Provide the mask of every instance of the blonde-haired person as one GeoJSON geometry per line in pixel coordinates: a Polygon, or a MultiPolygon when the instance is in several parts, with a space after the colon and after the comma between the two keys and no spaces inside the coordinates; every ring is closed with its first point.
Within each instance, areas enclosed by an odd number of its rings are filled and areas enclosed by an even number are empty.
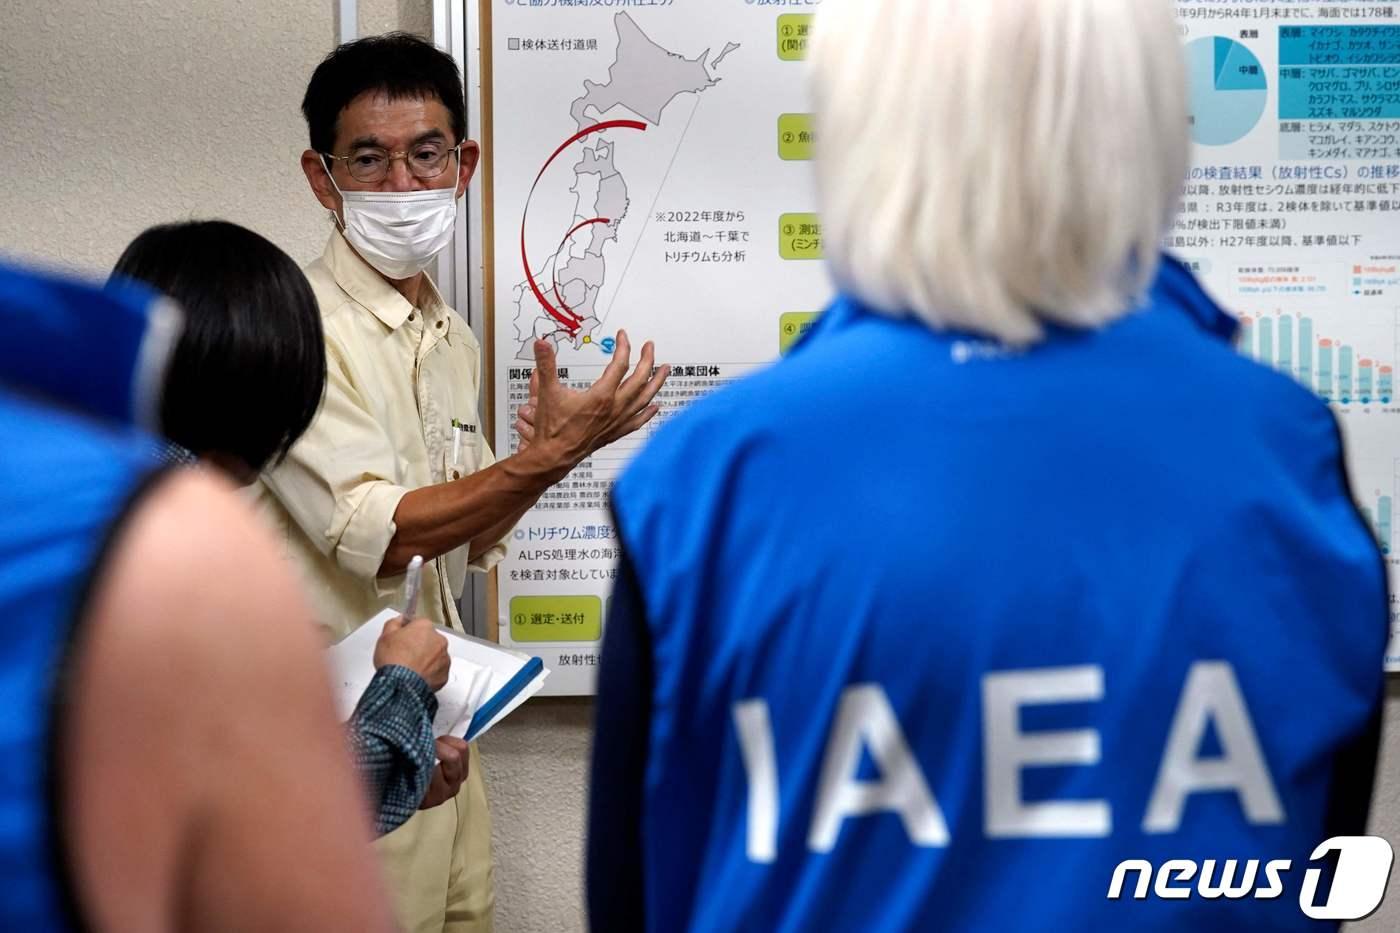
{"type": "Polygon", "coordinates": [[[623,552],[600,669],[589,849],[589,907],[594,930],[1312,930],[1298,906],[1299,877],[1285,876],[1283,898],[1262,863],[1304,864],[1323,839],[1363,831],[1373,775],[1388,613],[1382,558],[1349,496],[1336,425],[1327,408],[1303,388],[1233,352],[1234,325],[1179,263],[1158,255],[1188,162],[1185,78],[1169,0],[824,0],[816,19],[815,90],[822,220],[839,299],[784,362],[697,404],[662,430],[616,485],[613,504],[623,552]],[[1232,885],[1231,897],[1147,896],[1156,868],[1175,858],[1218,860],[1176,887],[1232,885]]]}

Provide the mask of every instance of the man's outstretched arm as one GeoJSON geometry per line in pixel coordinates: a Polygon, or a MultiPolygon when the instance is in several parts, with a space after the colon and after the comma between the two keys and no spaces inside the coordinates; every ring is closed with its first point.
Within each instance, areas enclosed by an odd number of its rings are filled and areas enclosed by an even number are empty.
{"type": "Polygon", "coordinates": [[[395,528],[378,575],[393,576],[401,573],[415,554],[431,559],[470,542],[473,560],[498,543],[545,492],[595,451],[639,429],[656,415],[658,408],[651,403],[669,376],[669,367],[654,368],[654,347],[648,342],[629,376],[630,346],[625,332],[619,332],[614,357],[596,383],[586,391],[571,390],[559,381],[554,347],[547,341],[535,341],[536,372],[531,443],[521,452],[463,479],[410,491],[400,499],[393,518],[395,528]]]}

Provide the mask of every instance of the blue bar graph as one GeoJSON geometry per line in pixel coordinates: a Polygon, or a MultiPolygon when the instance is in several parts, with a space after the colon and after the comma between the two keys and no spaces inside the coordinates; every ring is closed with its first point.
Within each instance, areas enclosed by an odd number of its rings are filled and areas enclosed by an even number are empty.
{"type": "Polygon", "coordinates": [[[1339,350],[1338,357],[1338,373],[1337,384],[1338,400],[1343,404],[1351,404],[1353,392],[1353,376],[1352,372],[1353,352],[1351,347],[1343,345],[1339,350]]]}
{"type": "Polygon", "coordinates": [[[1319,341],[1319,355],[1316,391],[1323,400],[1330,402],[1334,398],[1333,383],[1333,341],[1326,339],[1319,341]]]}
{"type": "Polygon", "coordinates": [[[1393,513],[1393,496],[1377,493],[1375,501],[1376,506],[1374,510],[1366,505],[1360,505],[1359,509],[1368,527],[1372,529],[1383,553],[1388,556],[1392,553],[1394,540],[1393,513]]]}
{"type": "Polygon", "coordinates": [[[1306,386],[1312,386],[1314,377],[1313,368],[1313,356],[1314,346],[1312,320],[1304,316],[1299,322],[1298,345],[1299,350],[1297,376],[1300,382],[1306,386]]]}
{"type": "MultiPolygon", "coordinates": [[[[1271,314],[1245,315],[1240,318],[1238,348],[1242,353],[1293,377],[1325,401],[1342,405],[1391,405],[1394,400],[1394,368],[1370,356],[1363,356],[1352,346],[1330,337],[1318,337],[1314,319],[1305,315],[1280,312],[1271,314]]],[[[1400,356],[1400,315],[1396,315],[1396,353],[1400,356]]]]}
{"type": "Polygon", "coordinates": [[[1273,365],[1274,360],[1273,347],[1273,323],[1271,318],[1263,317],[1258,320],[1258,346],[1256,358],[1267,365],[1273,365]]]}

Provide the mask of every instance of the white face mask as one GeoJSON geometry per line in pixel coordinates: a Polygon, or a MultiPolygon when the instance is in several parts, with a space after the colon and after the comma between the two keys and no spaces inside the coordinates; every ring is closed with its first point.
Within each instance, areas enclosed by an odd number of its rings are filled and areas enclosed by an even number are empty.
{"type": "Polygon", "coordinates": [[[451,242],[456,216],[456,186],[407,192],[341,191],[332,176],[331,181],[342,198],[343,232],[349,242],[364,259],[389,279],[398,280],[411,278],[420,272],[451,242]]]}

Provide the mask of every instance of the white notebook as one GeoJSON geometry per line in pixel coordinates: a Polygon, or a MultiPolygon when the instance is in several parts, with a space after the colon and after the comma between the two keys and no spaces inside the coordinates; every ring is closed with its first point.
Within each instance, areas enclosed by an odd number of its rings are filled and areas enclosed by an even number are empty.
{"type": "MultiPolygon", "coordinates": [[[[434,736],[452,735],[474,741],[541,689],[549,671],[538,658],[475,638],[441,628],[437,630],[447,638],[451,665],[447,683],[437,694],[439,709],[434,721],[434,736]]],[[[374,674],[373,651],[386,622],[398,616],[396,610],[385,609],[328,650],[335,695],[342,719],[349,719],[374,674]]]]}

